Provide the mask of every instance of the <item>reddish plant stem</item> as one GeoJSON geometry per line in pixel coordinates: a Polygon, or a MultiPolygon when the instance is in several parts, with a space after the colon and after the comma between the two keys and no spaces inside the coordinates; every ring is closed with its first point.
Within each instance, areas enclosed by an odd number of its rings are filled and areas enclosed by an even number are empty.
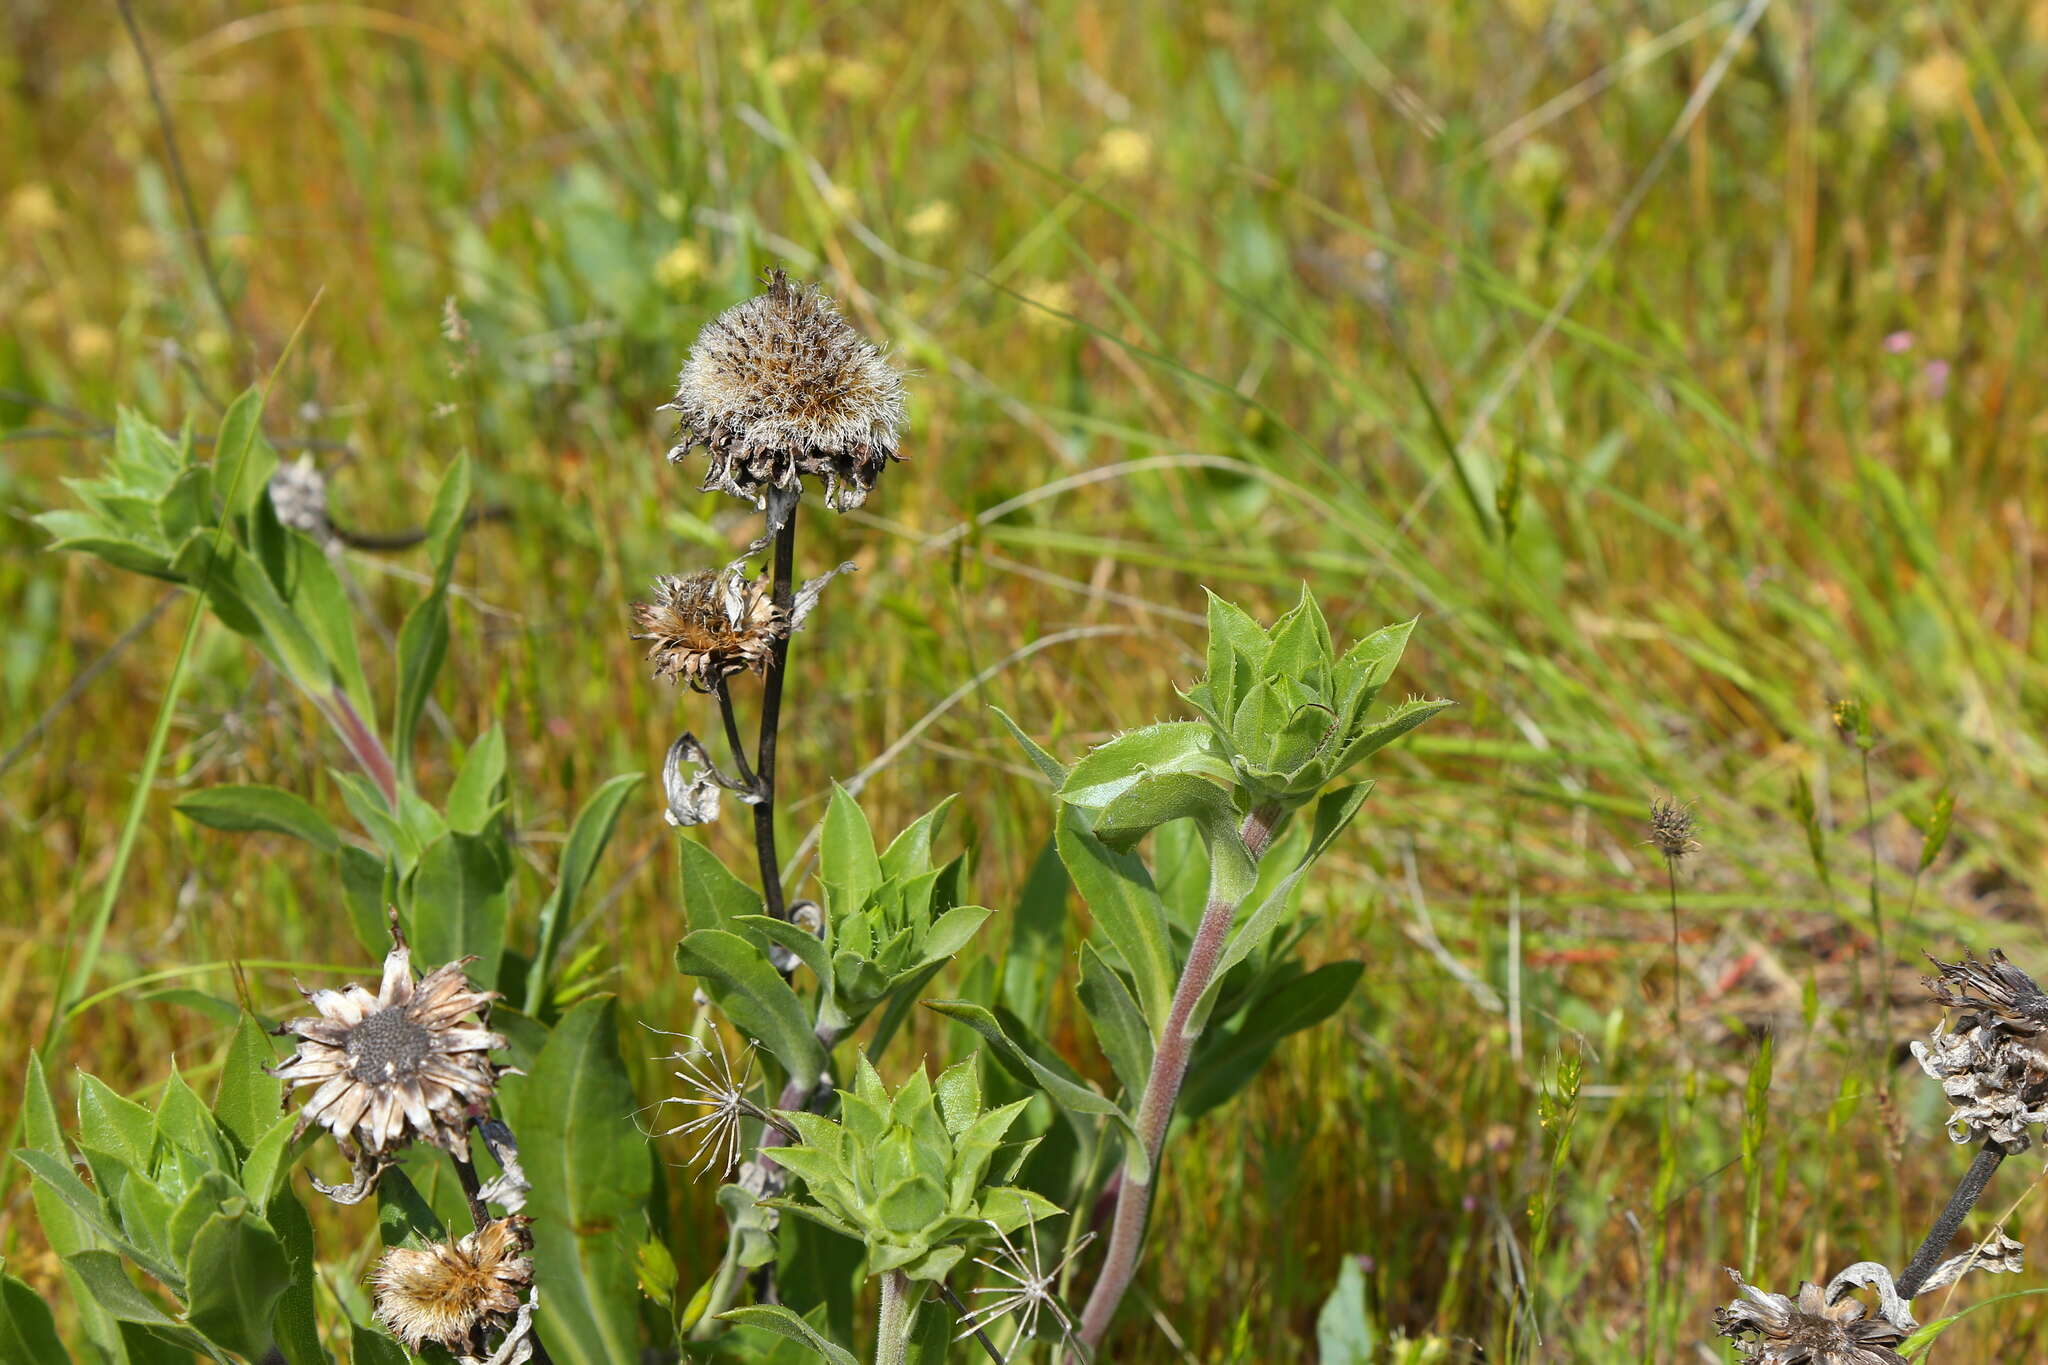
{"type": "MultiPolygon", "coordinates": [[[[1137,1135],[1147,1154],[1149,1169],[1145,1180],[1134,1179],[1128,1162],[1122,1172],[1110,1238],[1103,1264],[1082,1314],[1079,1337],[1091,1354],[1098,1348],[1137,1271],[1166,1135],[1199,1031],[1190,1027],[1196,1006],[1214,978],[1239,901],[1213,896],[1202,917],[1161,1033],[1136,1117],[1137,1135]]],[[[1239,832],[1255,864],[1270,843],[1279,812],[1263,806],[1247,815],[1239,832]]]]}
{"type": "Polygon", "coordinates": [[[398,803],[398,783],[395,768],[387,751],[353,706],[345,692],[337,689],[328,696],[332,717],[343,742],[364,772],[377,785],[391,810],[396,811],[398,803]]]}

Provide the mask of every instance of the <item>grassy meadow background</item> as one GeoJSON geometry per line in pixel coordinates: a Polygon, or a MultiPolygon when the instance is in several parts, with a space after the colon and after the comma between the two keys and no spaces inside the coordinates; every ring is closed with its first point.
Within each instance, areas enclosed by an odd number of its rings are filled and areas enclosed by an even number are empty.
{"type": "MultiPolygon", "coordinates": [[[[805,563],[857,562],[795,645],[784,743],[789,845],[819,816],[828,779],[858,778],[879,827],[958,790],[983,902],[1002,910],[1049,828],[1049,803],[986,708],[998,704],[1061,754],[1164,715],[1198,667],[1203,585],[1270,615],[1309,580],[1341,632],[1421,616],[1400,683],[1465,704],[1374,762],[1379,788],[1312,894],[1317,956],[1369,963],[1350,1008],[1284,1047],[1253,1094],[1178,1145],[1118,1361],[1304,1361],[1343,1258],[1358,1255],[1374,1320],[1416,1360],[1706,1361],[1726,1263],[1781,1291],[1865,1257],[1901,1262],[1962,1169],[1934,1083],[1889,1060],[1937,1017],[1916,984],[1921,952],[1997,947],[2045,972],[2048,483],[2041,236],[2048,217],[2048,4],[1576,3],[1293,5],[506,3],[138,6],[223,297],[213,297],[139,63],[112,4],[12,0],[0,107],[0,1075],[45,1043],[61,1088],[77,1065],[131,1091],[216,1066],[227,1032],[207,997],[287,1010],[294,986],[368,973],[321,864],[297,843],[213,836],[170,813],[178,793],[218,781],[274,782],[337,809],[329,732],[225,630],[202,633],[162,774],[89,993],[59,1019],[57,986],[91,917],[185,616],[158,585],[47,552],[30,519],[98,458],[118,405],[203,430],[321,297],[268,409],[271,438],[329,473],[338,521],[366,533],[417,526],[445,463],[467,449],[495,518],[468,538],[435,727],[458,739],[505,718],[529,877],[513,911],[527,933],[567,818],[608,774],[645,771],[706,706],[648,682],[624,610],[652,575],[719,564],[748,536],[746,510],[665,463],[673,374],[695,330],[775,264],[823,281],[915,377],[903,463],[858,515],[806,517],[805,563]],[[1704,848],[1681,872],[1684,1025],[1673,1038],[1666,885],[1645,821],[1659,795],[1692,803],[1704,848]],[[1569,1150],[1541,1120],[1561,1055],[1584,1060],[1569,1150]],[[1838,697],[1866,703],[1879,739],[1865,775],[1828,718],[1838,697]],[[1776,1067],[1742,1164],[1746,1077],[1768,1032],[1776,1067]],[[1951,789],[1955,830],[1923,876],[1919,822],[1951,789]],[[1877,958],[1867,897],[1875,872],[1892,961],[1877,958]],[[1803,777],[1823,835],[1817,857],[1793,803],[1803,777]]],[[[606,857],[578,971],[659,1027],[688,1018],[674,841],[649,782],[606,857]]],[[[2018,1297],[1964,1319],[1936,1357],[2015,1360],[2048,1355],[2048,1297],[2018,1297]]],[[[419,554],[349,552],[345,567],[389,638],[418,589],[419,554]]],[[[0,1253],[35,1285],[57,1282],[15,1164],[0,1177],[0,1253]]],[[[1986,1207],[2048,1252],[2048,1208],[2029,1159],[2007,1164],[1986,1207]]],[[[671,1188],[702,1234],[678,1258],[707,1273],[721,1242],[709,1186],[671,1188]]],[[[2048,1279],[1965,1280],[1949,1310],[2048,1279]]],[[[704,833],[737,860],[746,834],[731,820],[704,833]]]]}

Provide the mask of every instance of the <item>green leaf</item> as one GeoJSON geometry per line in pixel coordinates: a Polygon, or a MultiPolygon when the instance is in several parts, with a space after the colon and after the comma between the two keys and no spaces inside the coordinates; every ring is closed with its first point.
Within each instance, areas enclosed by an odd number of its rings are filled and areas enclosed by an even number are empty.
{"type": "Polygon", "coordinates": [[[434,568],[436,592],[444,591],[451,577],[472,487],[471,466],[467,455],[460,455],[452,462],[437,489],[435,501],[427,523],[426,549],[434,568]]]}
{"type": "Polygon", "coordinates": [[[392,728],[392,751],[401,781],[413,780],[412,754],[417,727],[449,649],[450,631],[445,591],[437,587],[413,607],[400,628],[397,649],[397,699],[392,728]]]}
{"type": "Polygon", "coordinates": [[[520,1139],[522,1161],[533,1185],[525,1211],[534,1218],[536,1281],[547,1288],[540,1305],[538,1331],[559,1365],[610,1365],[640,1359],[635,1229],[643,1226],[652,1173],[648,1149],[631,1117],[638,1102],[618,1049],[616,1000],[608,996],[585,1001],[564,1014],[527,1077],[508,1077],[504,1087],[509,1119],[520,1139]]]}
{"type": "Polygon", "coordinates": [[[1367,1302],[1365,1281],[1359,1256],[1346,1256],[1342,1262],[1337,1286],[1319,1310],[1316,1326],[1318,1365],[1372,1365],[1378,1357],[1378,1333],[1367,1302]]]}
{"type": "Polygon", "coordinates": [[[1057,793],[1063,802],[1096,810],[1108,805],[1151,773],[1202,773],[1227,782],[1231,776],[1229,765],[1214,754],[1212,728],[1203,722],[1167,722],[1124,733],[1090,751],[1069,770],[1057,793]]]}
{"type": "Polygon", "coordinates": [[[680,842],[684,908],[690,929],[732,929],[735,921],[743,917],[761,915],[765,909],[761,895],[746,883],[733,875],[709,849],[694,840],[685,839],[680,842]]]}
{"type": "MultiPolygon", "coordinates": [[[[233,1159],[212,1113],[184,1079],[174,1063],[155,1117],[155,1129],[159,1138],[193,1155],[210,1167],[223,1170],[232,1169],[233,1159]]],[[[231,1026],[239,1021],[239,1010],[233,1010],[224,1022],[231,1026]]]]}
{"type": "Polygon", "coordinates": [[[266,1220],[277,1234],[286,1252],[290,1282],[275,1311],[273,1323],[277,1344],[288,1365],[332,1365],[323,1347],[318,1308],[318,1269],[314,1233],[310,1219],[295,1195],[288,1188],[280,1190],[265,1209],[266,1220]]]}
{"type": "Polygon", "coordinates": [[[264,394],[261,386],[253,385],[240,392],[225,412],[217,435],[212,466],[215,497],[230,515],[245,514],[266,493],[277,459],[259,433],[264,394]]]}
{"type": "Polygon", "coordinates": [[[1332,774],[1340,773],[1422,724],[1435,715],[1458,704],[1449,700],[1411,700],[1395,708],[1386,716],[1347,742],[1331,767],[1332,774]]]}
{"type": "Polygon", "coordinates": [[[1066,782],[1067,768],[1029,737],[1008,714],[998,707],[988,707],[1008,730],[1033,764],[1056,790],[1066,782]]]}
{"type": "Polygon", "coordinates": [[[291,1272],[282,1244],[267,1223],[245,1208],[213,1215],[199,1229],[186,1262],[188,1321],[207,1337],[250,1360],[259,1360],[273,1345],[272,1318],[278,1303],[291,1284],[291,1272]]]}
{"type": "Polygon", "coordinates": [[[906,879],[929,870],[931,866],[931,850],[956,799],[949,795],[898,834],[880,856],[881,871],[886,879],[906,879]]]}
{"type": "Polygon", "coordinates": [[[54,1318],[43,1298],[19,1279],[11,1275],[0,1275],[0,1365],[54,1365],[72,1360],[56,1334],[54,1318]]]}
{"type": "Polygon", "coordinates": [[[1248,1084],[1284,1037],[1318,1024],[1342,1007],[1364,971],[1362,962],[1349,961],[1327,964],[1312,971],[1276,982],[1227,1033],[1205,1035],[1193,1058],[1179,1098],[1179,1111],[1191,1119],[1226,1101],[1248,1084]]]}
{"type": "Polygon", "coordinates": [[[352,845],[345,845],[338,852],[338,871],[343,903],[360,946],[373,957],[386,952],[390,944],[387,907],[396,896],[396,868],[383,858],[352,845]]]}
{"type": "Polygon", "coordinates": [[[1086,941],[1081,945],[1079,978],[1077,992],[1099,1042],[1128,1098],[1144,1094],[1153,1059],[1153,1040],[1139,1006],[1124,981],[1086,941]]]}
{"type": "Polygon", "coordinates": [[[738,1326],[758,1328],[804,1345],[834,1365],[860,1365],[852,1353],[830,1341],[788,1308],[772,1305],[754,1305],[730,1310],[719,1315],[717,1320],[731,1322],[738,1326]]]}
{"type": "Polygon", "coordinates": [[[77,1224],[118,1247],[148,1273],[174,1289],[183,1287],[181,1277],[176,1267],[123,1233],[112,1217],[104,1201],[77,1176],[67,1160],[34,1149],[21,1149],[14,1156],[77,1217],[77,1224]]]}
{"type": "Polygon", "coordinates": [[[1053,988],[1064,966],[1064,947],[1069,881],[1055,844],[1049,840],[1034,861],[1010,918],[1011,931],[1007,951],[1002,954],[1000,999],[1011,1012],[1034,1028],[1043,1027],[1053,988]]]}
{"type": "Polygon", "coordinates": [[[507,750],[502,725],[494,724],[478,736],[465,755],[445,802],[447,822],[452,830],[471,835],[482,835],[503,804],[500,794],[507,767],[507,750]]]}
{"type": "Polygon", "coordinates": [[[209,1219],[226,1208],[231,1201],[246,1201],[243,1188],[222,1172],[209,1171],[188,1190],[169,1220],[166,1241],[168,1249],[179,1265],[186,1264],[198,1231],[209,1219]]]}
{"type": "Polygon", "coordinates": [[[277,1119],[254,1145],[242,1167],[241,1182],[254,1207],[265,1208],[284,1187],[286,1177],[297,1160],[312,1144],[316,1130],[312,1130],[295,1143],[292,1135],[298,1121],[295,1114],[287,1113],[277,1119]]]}
{"type": "Polygon", "coordinates": [[[351,1323],[350,1330],[350,1365],[408,1365],[408,1356],[401,1346],[380,1330],[351,1323]]]}
{"type": "Polygon", "coordinates": [[[1106,935],[1135,981],[1138,997],[1154,1030],[1164,1027],[1178,974],[1167,926],[1166,911],[1142,862],[1132,855],[1115,852],[1082,827],[1080,814],[1070,808],[1061,812],[1056,839],[1060,853],[1069,874],[1098,926],[1106,935]]]}
{"type": "Polygon", "coordinates": [[[822,939],[793,923],[764,915],[751,915],[738,918],[734,923],[786,948],[822,983],[829,995],[833,978],[830,955],[822,939]]]}
{"type": "Polygon", "coordinates": [[[802,1002],[757,946],[733,931],[710,929],[691,933],[676,946],[677,969],[702,980],[707,993],[744,1033],[759,1040],[782,1065],[793,1082],[806,1089],[813,1085],[829,1063],[802,1002]]]}
{"type": "Polygon", "coordinates": [[[268,1068],[276,1064],[279,1052],[255,1017],[245,1014],[238,1025],[216,1087],[213,1108],[216,1119],[231,1134],[243,1152],[251,1151],[276,1122],[283,1107],[285,1084],[269,1074],[268,1068]]]}
{"type": "Polygon", "coordinates": [[[95,1302],[116,1320],[146,1328],[152,1336],[223,1363],[227,1358],[198,1333],[178,1322],[130,1281],[119,1256],[104,1250],[85,1250],[66,1257],[65,1262],[95,1302]]]}
{"type": "Polygon", "coordinates": [[[415,948],[422,961],[436,965],[474,955],[478,960],[467,969],[470,978],[481,990],[495,989],[504,944],[507,909],[507,887],[512,870],[503,840],[490,836],[473,836],[450,832],[427,846],[421,854],[412,889],[410,925],[415,948]]]}
{"type": "Polygon", "coordinates": [[[146,1177],[152,1169],[156,1122],[149,1110],[119,1095],[89,1073],[81,1072],[79,1076],[78,1108],[81,1145],[114,1156],[131,1170],[146,1177]]]}
{"type": "Polygon", "coordinates": [[[341,837],[329,821],[301,797],[272,785],[222,785],[197,791],[179,799],[173,809],[207,828],[233,832],[276,832],[291,835],[331,854],[343,848],[341,837]]]}
{"type": "Polygon", "coordinates": [[[852,796],[835,783],[825,818],[820,848],[819,878],[825,887],[828,911],[833,922],[860,909],[882,883],[883,875],[869,823],[852,796]]]}
{"type": "MultiPolygon", "coordinates": [[[[925,1006],[974,1030],[991,1045],[990,1054],[1012,1077],[1046,1094],[1057,1106],[1074,1114],[1107,1116],[1115,1120],[1128,1136],[1136,1136],[1133,1124],[1125,1110],[1075,1078],[1041,1062],[1018,1045],[995,1015],[980,1005],[965,1000],[927,1000],[925,1006]]],[[[1137,1149],[1139,1165],[1143,1166],[1141,1146],[1132,1141],[1129,1145],[1137,1149]]]]}
{"type": "Polygon", "coordinates": [[[353,604],[340,578],[322,547],[303,535],[293,534],[287,540],[291,582],[290,601],[292,609],[317,641],[341,689],[360,717],[374,717],[374,704],[358,650],[353,604]]]}
{"type": "Polygon", "coordinates": [[[538,1013],[546,993],[546,980],[561,938],[577,904],[589,884],[596,867],[617,826],[626,799],[643,778],[638,772],[611,777],[583,806],[573,823],[558,863],[556,885],[541,910],[537,944],[527,982],[526,1001],[527,1013],[538,1013]]]}

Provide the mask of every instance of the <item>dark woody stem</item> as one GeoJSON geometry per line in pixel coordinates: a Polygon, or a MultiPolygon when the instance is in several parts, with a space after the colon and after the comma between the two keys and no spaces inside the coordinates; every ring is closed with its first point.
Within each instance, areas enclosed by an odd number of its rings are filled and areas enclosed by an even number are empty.
{"type": "MultiPolygon", "coordinates": [[[[474,1229],[479,1232],[491,1219],[487,1208],[481,1197],[481,1183],[471,1159],[450,1153],[468,1205],[474,1229]]],[[[528,1338],[533,1347],[529,1365],[553,1365],[552,1359],[540,1338],[537,1329],[530,1329],[528,1338]]]]}
{"type": "Polygon", "coordinates": [[[737,770],[739,785],[749,792],[758,792],[758,782],[748,763],[744,745],[741,739],[727,681],[722,675],[715,681],[715,692],[719,705],[730,752],[737,770]]]}
{"type": "Polygon", "coordinates": [[[1966,1217],[1981,1197],[1993,1174],[2007,1154],[1996,1142],[1987,1141],[1979,1151],[1934,1226],[1896,1282],[1898,1293],[1908,1301],[1917,1294],[1944,1258],[1950,1244],[1966,1217]]]}
{"type": "MultiPolygon", "coordinates": [[[[755,840],[766,913],[777,919],[787,919],[775,840],[774,819],[777,744],[783,684],[790,641],[786,636],[773,642],[771,664],[764,680],[762,708],[755,769],[759,799],[754,806],[755,840]]],[[[775,538],[772,575],[772,600],[788,617],[794,602],[794,553],[798,504],[793,500],[785,521],[775,538]]]]}
{"type": "MultiPolygon", "coordinates": [[[[953,1311],[957,1319],[964,1320],[970,1316],[970,1310],[945,1280],[939,1280],[937,1284],[938,1293],[953,1311]]],[[[1005,1358],[999,1349],[982,1328],[977,1326],[972,1331],[972,1335],[996,1365],[1006,1365],[1005,1358]]]]}

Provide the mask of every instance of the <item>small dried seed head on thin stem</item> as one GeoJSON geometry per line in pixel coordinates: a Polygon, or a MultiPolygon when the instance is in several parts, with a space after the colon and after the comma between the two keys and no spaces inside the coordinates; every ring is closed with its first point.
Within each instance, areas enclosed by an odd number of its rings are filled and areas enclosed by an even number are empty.
{"type": "Polygon", "coordinates": [[[805,475],[822,478],[831,510],[843,511],[860,506],[889,462],[897,459],[903,402],[901,377],[874,345],[859,334],[818,287],[790,281],[781,270],[770,271],[766,292],[726,310],[702,330],[681,370],[672,407],[681,417],[682,436],[668,457],[678,462],[698,445],[708,450],[709,462],[703,488],[721,490],[765,508],[771,489],[793,496],[805,475]]]}
{"type": "Polygon", "coordinates": [[[2032,1141],[2031,1128],[2048,1123],[2048,994],[1995,949],[1986,961],[1967,954],[1961,962],[1946,963],[1930,958],[1938,974],[1925,982],[1937,1001],[1958,1013],[1952,1021],[1910,1047],[1926,1073],[1939,1082],[1952,1107],[1948,1127],[1956,1143],[1992,1141],[2009,1154],[2024,1150],[2032,1141]]]}
{"type": "Polygon", "coordinates": [[[1883,1316],[1866,1318],[1863,1304],[1846,1296],[1831,1306],[1820,1286],[1804,1283],[1791,1298],[1756,1288],[1729,1270],[1742,1296],[1714,1312],[1718,1333],[1735,1341],[1738,1358],[1747,1365],[1906,1365],[1905,1358],[1892,1349],[1906,1338],[1907,1331],[1883,1316]]]}
{"type": "Polygon", "coordinates": [[[654,664],[654,678],[687,684],[696,691],[709,693],[721,679],[743,671],[764,674],[773,662],[775,645],[788,637],[792,629],[790,613],[774,602],[767,583],[730,568],[682,577],[664,575],[655,579],[652,599],[633,603],[634,639],[650,642],[647,657],[654,664]]]}
{"type": "Polygon", "coordinates": [[[1669,799],[1660,798],[1653,801],[1650,824],[1651,842],[1668,862],[1675,864],[1701,849],[1695,837],[1696,822],[1690,809],[1669,799]]]}

